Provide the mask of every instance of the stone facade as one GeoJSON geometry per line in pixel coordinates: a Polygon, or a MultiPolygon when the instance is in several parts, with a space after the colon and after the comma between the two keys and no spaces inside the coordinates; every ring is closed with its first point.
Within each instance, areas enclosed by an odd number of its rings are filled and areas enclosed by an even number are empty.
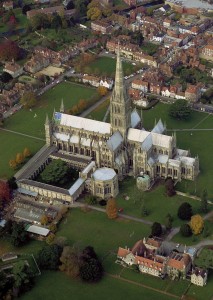
{"type": "Polygon", "coordinates": [[[160,120],[156,125],[151,132],[145,130],[142,126],[142,121],[136,110],[131,111],[131,102],[124,82],[122,64],[120,56],[120,52],[118,49],[115,81],[115,85],[112,94],[110,104],[110,123],[102,122],[65,114],[64,107],[58,112],[54,113],[51,121],[47,119],[45,124],[46,140],[47,145],[52,145],[56,146],[58,150],[75,155],[90,157],[95,161],[98,168],[106,167],[114,169],[117,173],[120,180],[127,175],[138,176],[142,173],[150,176],[151,181],[158,177],[165,178],[170,177],[177,181],[184,179],[194,180],[199,172],[199,158],[195,158],[189,157],[189,151],[178,149],[176,145],[176,135],[168,136],[165,134],[166,128],[160,120]]]}

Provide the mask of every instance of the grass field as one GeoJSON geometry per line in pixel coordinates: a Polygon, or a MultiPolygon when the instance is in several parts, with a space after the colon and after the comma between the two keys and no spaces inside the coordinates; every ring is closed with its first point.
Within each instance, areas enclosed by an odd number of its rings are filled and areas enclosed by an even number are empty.
{"type": "MultiPolygon", "coordinates": [[[[91,73],[97,74],[95,73],[105,74],[106,76],[110,76],[114,78],[115,74],[116,64],[116,60],[112,58],[108,57],[100,57],[86,66],[91,69],[91,73]]],[[[138,70],[137,66],[133,66],[132,64],[125,62],[123,62],[123,67],[124,73],[125,75],[133,73],[137,68],[138,70]]]]}
{"type": "MultiPolygon", "coordinates": [[[[147,220],[161,222],[159,223],[164,224],[166,215],[169,213],[172,215],[174,220],[173,225],[175,227],[180,225],[184,222],[177,217],[177,211],[179,207],[182,203],[187,201],[193,206],[193,214],[200,213],[199,206],[200,208],[200,202],[184,197],[177,195],[170,197],[165,197],[165,188],[161,185],[156,187],[150,191],[141,194],[141,191],[138,190],[136,186],[136,180],[130,177],[124,181],[120,183],[120,192],[116,199],[118,206],[124,209],[124,214],[132,215],[141,218],[141,197],[143,197],[145,204],[145,206],[149,214],[145,217],[142,217],[147,220]],[[125,200],[124,195],[129,196],[129,200],[125,200]]],[[[189,244],[190,242],[186,243],[189,244]]]]}
{"type": "Polygon", "coordinates": [[[88,115],[87,117],[95,120],[102,121],[103,121],[103,119],[109,106],[109,100],[107,100],[99,106],[88,115]]]}
{"type": "Polygon", "coordinates": [[[11,159],[15,159],[16,154],[19,152],[23,152],[24,148],[27,147],[29,148],[32,154],[34,154],[43,146],[45,142],[43,141],[33,139],[23,136],[7,132],[1,131],[0,132],[1,145],[0,152],[0,178],[7,178],[13,175],[14,174],[14,170],[12,170],[9,166],[9,160],[11,159]]]}
{"type": "MultiPolygon", "coordinates": [[[[45,137],[44,124],[46,115],[47,113],[51,119],[54,109],[59,110],[62,97],[64,101],[65,109],[71,108],[74,105],[81,99],[89,100],[96,92],[95,88],[86,87],[67,82],[64,82],[59,84],[54,88],[46,92],[39,100],[36,107],[32,109],[32,111],[23,109],[5,120],[4,128],[43,139],[45,137]]],[[[8,164],[9,160],[15,157],[16,153],[22,151],[25,147],[29,148],[32,154],[35,154],[44,144],[45,142],[7,132],[0,131],[1,144],[0,155],[0,178],[5,178],[14,174],[14,170],[10,169],[8,164]]]]}
{"type": "Polygon", "coordinates": [[[57,112],[60,108],[61,101],[63,98],[65,109],[69,109],[74,105],[81,99],[88,100],[96,93],[96,89],[75,84],[68,82],[64,82],[59,84],[55,87],[49,90],[41,96],[35,108],[32,109],[32,111],[23,109],[18,112],[14,115],[7,119],[6,119],[5,123],[4,128],[17,131],[26,134],[42,138],[44,138],[44,124],[47,113],[51,119],[55,108],[57,112]]]}

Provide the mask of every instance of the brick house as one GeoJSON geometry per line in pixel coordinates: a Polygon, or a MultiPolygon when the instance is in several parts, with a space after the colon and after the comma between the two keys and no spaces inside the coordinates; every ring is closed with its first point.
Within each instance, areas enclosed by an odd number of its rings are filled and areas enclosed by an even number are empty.
{"type": "Polygon", "coordinates": [[[132,82],[132,88],[140,90],[144,92],[145,93],[147,93],[149,88],[149,86],[148,82],[144,81],[140,79],[134,79],[132,82]]]}
{"type": "Polygon", "coordinates": [[[3,71],[8,73],[14,78],[16,78],[22,74],[23,74],[23,67],[18,64],[14,62],[9,62],[5,64],[3,71]]]}
{"type": "Polygon", "coordinates": [[[150,66],[157,67],[158,64],[155,58],[151,56],[144,54],[141,52],[136,52],[134,53],[133,54],[133,59],[135,59],[135,60],[148,65],[150,66]]]}
{"type": "Polygon", "coordinates": [[[201,53],[206,56],[210,59],[213,60],[213,45],[209,44],[207,45],[202,48],[202,49],[201,53]]]}
{"type": "Polygon", "coordinates": [[[98,41],[96,39],[92,38],[90,39],[84,40],[77,45],[77,48],[82,52],[84,52],[97,46],[98,45],[98,41]]]}
{"type": "Polygon", "coordinates": [[[97,21],[92,21],[91,24],[91,28],[93,31],[100,32],[103,34],[107,34],[111,33],[112,29],[112,24],[110,22],[106,22],[102,20],[95,20],[97,21]]]}
{"type": "Polygon", "coordinates": [[[192,264],[191,259],[189,255],[184,253],[183,254],[175,252],[172,252],[169,257],[166,267],[167,271],[166,271],[169,276],[173,278],[178,278],[180,277],[185,278],[187,273],[189,272],[192,264]]]}
{"type": "Polygon", "coordinates": [[[187,87],[187,88],[185,92],[185,96],[186,100],[189,100],[191,102],[195,102],[199,100],[201,96],[201,89],[199,84],[195,85],[188,84],[187,87]]]}
{"type": "Polygon", "coordinates": [[[84,75],[82,79],[83,84],[84,83],[88,83],[93,86],[98,87],[99,87],[100,83],[99,85],[100,81],[100,78],[98,77],[93,76],[89,75],[84,75]]]}
{"type": "Polygon", "coordinates": [[[24,64],[24,70],[30,73],[34,73],[33,74],[48,66],[50,63],[50,59],[45,57],[41,55],[34,55],[31,59],[24,64]]]}

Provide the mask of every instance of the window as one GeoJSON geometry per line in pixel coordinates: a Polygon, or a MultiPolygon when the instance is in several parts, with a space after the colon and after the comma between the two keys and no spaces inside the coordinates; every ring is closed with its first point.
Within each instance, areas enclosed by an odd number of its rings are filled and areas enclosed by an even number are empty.
{"type": "Polygon", "coordinates": [[[166,170],[165,167],[162,167],[162,172],[164,175],[166,170]]]}
{"type": "Polygon", "coordinates": [[[178,170],[174,169],[174,176],[178,177],[177,176],[177,171],[178,170]]]}
{"type": "Polygon", "coordinates": [[[190,175],[191,173],[191,169],[187,169],[187,174],[190,175]]]}
{"type": "Polygon", "coordinates": [[[168,175],[172,175],[172,169],[170,167],[168,170],[168,175]]]}
{"type": "Polygon", "coordinates": [[[186,174],[186,170],[185,167],[182,167],[181,170],[182,174],[186,174]]]}

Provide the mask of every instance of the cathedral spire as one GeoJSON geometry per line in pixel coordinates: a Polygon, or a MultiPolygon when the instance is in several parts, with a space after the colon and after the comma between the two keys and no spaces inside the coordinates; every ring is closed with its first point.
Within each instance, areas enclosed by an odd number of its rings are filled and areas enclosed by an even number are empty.
{"type": "Polygon", "coordinates": [[[120,44],[118,43],[117,57],[116,68],[115,81],[114,92],[116,97],[121,98],[123,96],[124,90],[124,79],[122,63],[120,55],[120,44]]]}

